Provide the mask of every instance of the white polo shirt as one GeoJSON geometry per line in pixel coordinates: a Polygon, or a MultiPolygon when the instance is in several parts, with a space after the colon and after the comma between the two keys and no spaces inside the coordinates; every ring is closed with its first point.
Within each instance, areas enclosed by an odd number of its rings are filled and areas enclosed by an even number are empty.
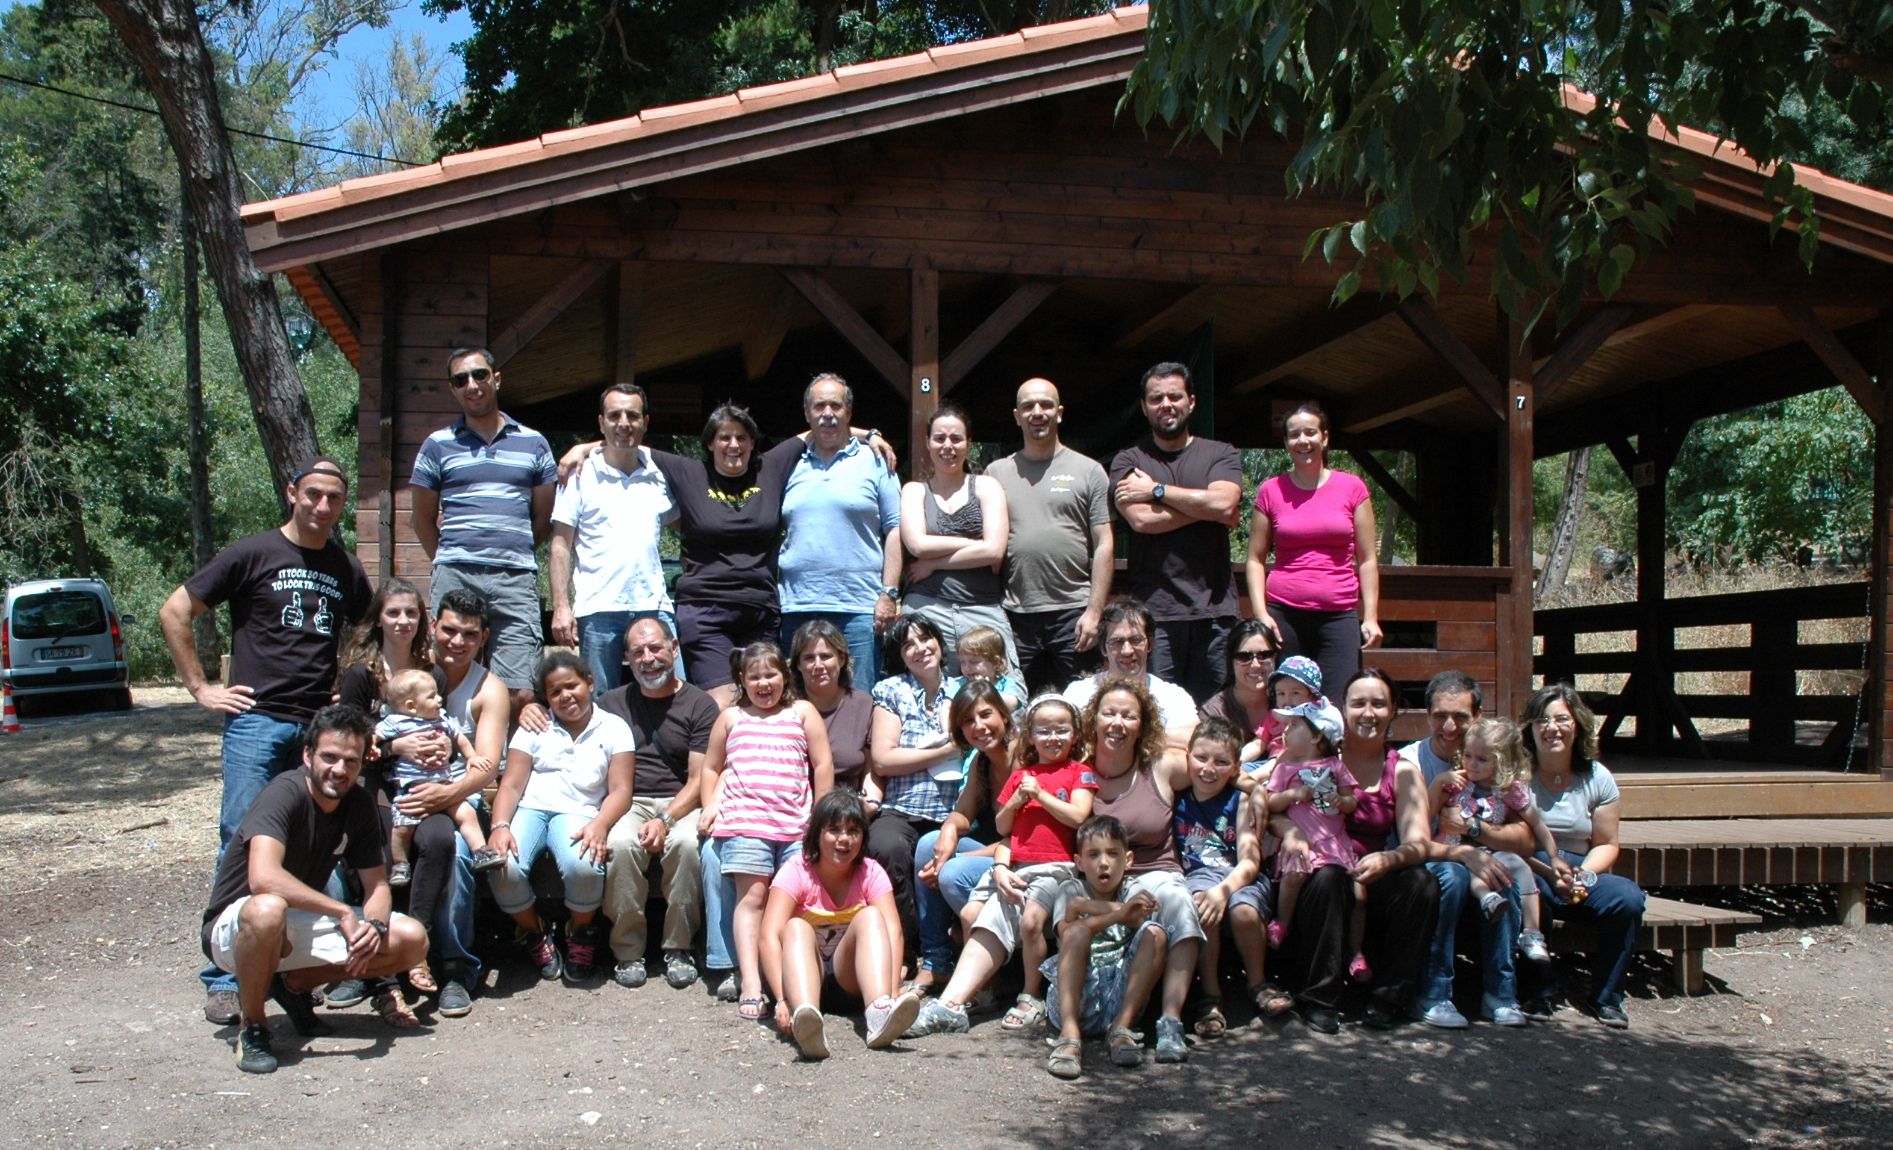
{"type": "MultiPolygon", "coordinates": [[[[1147,672],[1145,679],[1145,685],[1158,706],[1165,729],[1172,732],[1190,729],[1198,722],[1199,714],[1193,699],[1182,687],[1147,672]]],[[[1074,707],[1081,710],[1090,703],[1108,673],[1101,673],[1074,681],[1062,692],[1062,696],[1074,707]]]]}
{"type": "Polygon", "coordinates": [[[662,525],[675,519],[677,511],[662,473],[653,465],[647,448],[639,447],[639,467],[626,473],[606,462],[602,451],[591,454],[574,478],[558,490],[551,520],[574,529],[574,615],[580,617],[610,611],[671,610],[673,605],[664,580],[659,549],[662,525]]]}

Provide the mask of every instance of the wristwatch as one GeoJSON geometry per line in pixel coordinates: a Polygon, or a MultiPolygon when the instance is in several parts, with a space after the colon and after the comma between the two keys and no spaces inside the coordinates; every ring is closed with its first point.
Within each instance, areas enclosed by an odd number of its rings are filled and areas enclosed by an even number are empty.
{"type": "Polygon", "coordinates": [[[377,919],[363,919],[366,923],[376,930],[380,937],[384,940],[387,938],[389,931],[389,924],[385,920],[377,919]]]}
{"type": "Polygon", "coordinates": [[[666,812],[656,817],[665,824],[666,830],[674,828],[676,822],[675,818],[666,812]]]}
{"type": "Polygon", "coordinates": [[[1466,825],[1465,836],[1469,841],[1478,841],[1482,836],[1484,829],[1484,820],[1475,814],[1466,825]]]}
{"type": "Polygon", "coordinates": [[[884,586],[880,588],[880,594],[898,602],[900,597],[900,588],[893,586],[884,586]]]}
{"type": "Polygon", "coordinates": [[[1154,486],[1151,493],[1152,503],[1160,505],[1163,503],[1167,492],[1166,485],[1160,483],[1154,486]]]}

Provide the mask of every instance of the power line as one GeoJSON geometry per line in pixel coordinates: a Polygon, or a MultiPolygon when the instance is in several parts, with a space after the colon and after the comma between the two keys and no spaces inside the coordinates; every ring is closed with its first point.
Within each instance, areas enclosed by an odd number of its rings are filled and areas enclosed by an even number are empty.
{"type": "MultiPolygon", "coordinates": [[[[410,167],[424,166],[419,162],[393,157],[383,156],[232,127],[226,124],[224,129],[230,133],[260,140],[310,149],[351,157],[410,167]]],[[[0,73],[0,80],[120,109],[156,116],[161,114],[158,109],[127,103],[42,82],[0,73]]]]}

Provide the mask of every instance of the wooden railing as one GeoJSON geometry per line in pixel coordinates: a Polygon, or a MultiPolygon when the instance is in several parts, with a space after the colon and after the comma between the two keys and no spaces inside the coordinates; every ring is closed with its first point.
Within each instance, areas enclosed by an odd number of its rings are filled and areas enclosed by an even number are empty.
{"type": "Polygon", "coordinates": [[[1536,611],[1535,628],[1544,645],[1534,660],[1534,673],[1545,681],[1581,682],[1578,676],[1619,675],[1627,677],[1618,691],[1584,691],[1587,700],[1598,713],[1604,748],[1644,753],[1842,766],[1856,736],[1856,720],[1873,721],[1861,714],[1859,693],[1803,693],[1796,673],[1804,671],[1863,671],[1864,642],[1803,642],[1800,624],[1811,619],[1857,621],[1863,636],[1868,623],[1868,588],[1864,582],[1672,599],[1654,606],[1633,603],[1536,611]],[[1739,672],[1748,676],[1747,692],[1678,693],[1674,676],[1691,672],[1739,672]],[[1690,627],[1749,627],[1747,644],[1678,647],[1677,632],[1690,627]],[[1747,740],[1702,739],[1697,720],[1741,720],[1747,724],[1747,740]],[[1627,632],[1626,650],[1578,653],[1578,636],[1627,632]],[[1800,739],[1800,723],[1832,723],[1825,739],[1817,744],[1800,739]],[[1635,735],[1618,736],[1624,718],[1636,718],[1635,735]]]}

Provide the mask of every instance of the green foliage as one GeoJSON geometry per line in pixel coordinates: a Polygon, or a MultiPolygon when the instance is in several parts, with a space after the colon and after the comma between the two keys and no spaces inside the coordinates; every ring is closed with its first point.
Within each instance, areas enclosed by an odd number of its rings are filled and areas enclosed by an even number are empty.
{"type": "MultiPolygon", "coordinates": [[[[1149,43],[1124,100],[1143,124],[1159,120],[1220,145],[1249,131],[1257,120],[1300,147],[1286,173],[1288,191],[1358,200],[1363,212],[1313,233],[1306,249],[1347,268],[1334,293],[1342,301],[1373,280],[1384,291],[1437,293],[1441,276],[1465,283],[1478,265],[1508,313],[1534,324],[1554,305],[1560,325],[1573,320],[1587,291],[1613,295],[1635,264],[1667,239],[1680,212],[1693,206],[1691,164],[1652,139],[1650,129],[1668,121],[1719,132],[1764,163],[1812,154],[1805,126],[1783,108],[1825,95],[1855,128],[1880,138],[1885,84],[1893,72],[1893,7],[1880,0],[1842,0],[1817,6],[1832,26],[1823,27],[1799,5],[1778,0],[1707,0],[1627,5],[1615,0],[1172,0],[1151,6],[1149,43]],[[1598,99],[1567,104],[1566,85],[1577,85],[1598,99]],[[1497,243],[1488,250],[1477,236],[1494,224],[1497,243]]],[[[1802,257],[1811,261],[1817,229],[1810,198],[1785,162],[1765,185],[1782,221],[1802,225],[1802,257]]]]}
{"type": "Polygon", "coordinates": [[[1863,556],[1870,536],[1874,428],[1844,389],[1837,387],[1700,422],[1686,440],[1670,478],[1668,533],[1672,546],[1697,562],[1720,563],[1778,558],[1794,559],[1806,548],[1832,556],[1863,556]]]}

